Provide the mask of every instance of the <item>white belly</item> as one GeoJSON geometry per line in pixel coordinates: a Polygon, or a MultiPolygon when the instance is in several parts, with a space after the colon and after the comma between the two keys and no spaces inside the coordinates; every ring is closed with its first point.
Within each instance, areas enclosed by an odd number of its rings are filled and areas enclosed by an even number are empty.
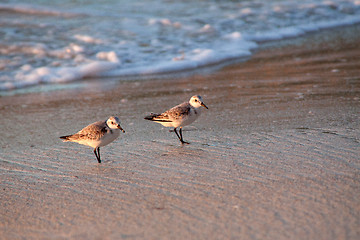
{"type": "Polygon", "coordinates": [[[192,123],[198,118],[201,113],[201,111],[191,109],[189,113],[189,114],[177,119],[173,118],[169,120],[171,120],[171,122],[157,122],[159,123],[166,127],[171,127],[176,128],[186,126],[192,123]]]}
{"type": "Polygon", "coordinates": [[[120,130],[118,129],[114,130],[113,130],[104,135],[101,139],[97,140],[90,140],[80,141],[77,143],[89,146],[93,148],[95,148],[105,146],[112,142],[117,138],[118,138],[120,134],[120,130]]]}

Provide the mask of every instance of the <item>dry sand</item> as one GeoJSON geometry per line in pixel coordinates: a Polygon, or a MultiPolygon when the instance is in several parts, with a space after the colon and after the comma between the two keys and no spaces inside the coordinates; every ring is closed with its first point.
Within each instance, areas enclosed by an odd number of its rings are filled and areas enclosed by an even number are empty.
{"type": "Polygon", "coordinates": [[[235,64],[210,74],[197,74],[193,76],[142,81],[113,81],[102,79],[76,83],[77,88],[0,97],[0,152],[0,239],[360,239],[360,26],[320,32],[293,40],[264,44],[273,48],[263,48],[247,62],[235,64]],[[106,118],[110,115],[119,115],[126,133],[113,143],[101,149],[103,162],[98,164],[91,149],[74,143],[61,143],[59,136],[73,133],[91,122],[106,118]],[[184,139],[192,143],[182,146],[172,132],[158,124],[142,120],[149,112],[160,112],[190,98],[193,94],[201,94],[208,107],[197,122],[185,128],[184,139]]]}

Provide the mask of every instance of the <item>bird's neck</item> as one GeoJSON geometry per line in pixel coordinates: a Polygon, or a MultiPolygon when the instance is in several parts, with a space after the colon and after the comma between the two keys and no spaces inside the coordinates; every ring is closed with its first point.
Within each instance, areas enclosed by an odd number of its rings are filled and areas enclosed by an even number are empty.
{"type": "Polygon", "coordinates": [[[199,108],[193,107],[194,112],[196,115],[200,115],[201,113],[201,111],[202,109],[198,107],[199,108]]]}

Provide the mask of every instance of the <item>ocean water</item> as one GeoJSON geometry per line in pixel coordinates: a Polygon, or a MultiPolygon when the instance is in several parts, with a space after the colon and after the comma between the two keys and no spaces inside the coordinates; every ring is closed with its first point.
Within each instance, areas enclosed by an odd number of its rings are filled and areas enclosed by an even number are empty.
{"type": "Polygon", "coordinates": [[[107,77],[124,79],[197,69],[202,67],[250,56],[252,51],[263,41],[272,41],[299,36],[306,33],[322,29],[360,23],[360,0],[304,0],[300,1],[286,0],[266,1],[262,0],[210,1],[141,0],[137,1],[121,0],[54,0],[50,1],[44,0],[21,1],[17,0],[0,1],[0,91],[4,92],[44,84],[64,83],[94,77],[103,77],[105,82],[107,77]]]}

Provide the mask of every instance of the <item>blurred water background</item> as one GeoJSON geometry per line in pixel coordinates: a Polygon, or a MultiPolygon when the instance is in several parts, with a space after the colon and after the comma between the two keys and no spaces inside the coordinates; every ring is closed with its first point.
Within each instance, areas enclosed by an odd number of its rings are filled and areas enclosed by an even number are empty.
{"type": "Polygon", "coordinates": [[[50,85],[101,76],[106,82],[106,77],[131,78],[191,70],[232,60],[251,56],[251,51],[256,49],[261,42],[296,37],[312,31],[360,23],[360,0],[305,0],[301,1],[285,0],[268,1],[252,0],[224,1],[204,1],[142,0],[138,1],[120,0],[51,0],[34,0],[30,1],[10,0],[0,2],[0,91],[5,92],[46,83],[50,85]]]}

